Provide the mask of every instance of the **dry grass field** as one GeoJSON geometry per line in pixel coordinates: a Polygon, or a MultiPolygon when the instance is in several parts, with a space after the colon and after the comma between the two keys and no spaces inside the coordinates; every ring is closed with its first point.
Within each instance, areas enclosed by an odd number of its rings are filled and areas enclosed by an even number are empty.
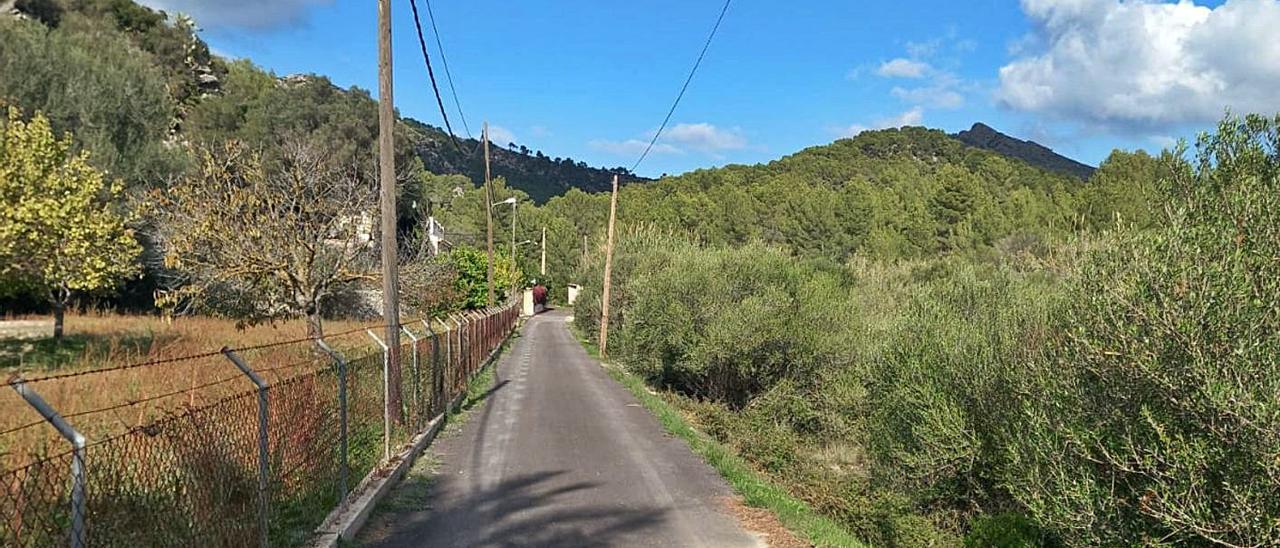
{"type": "MultiPolygon", "coordinates": [[[[152,316],[105,314],[68,315],[64,341],[55,345],[51,339],[0,339],[0,370],[7,379],[20,373],[38,393],[92,441],[117,434],[191,407],[197,407],[252,389],[252,384],[218,351],[225,346],[244,348],[299,341],[295,343],[241,351],[243,358],[271,383],[330,364],[306,338],[305,324],[300,321],[238,328],[233,320],[214,318],[180,318],[168,321],[152,316]]],[[[14,468],[42,454],[66,450],[66,443],[8,386],[0,388],[0,469],[14,468]]],[[[326,341],[349,356],[373,352],[376,348],[357,322],[334,321],[325,323],[326,341]]],[[[41,319],[37,317],[21,317],[14,320],[41,319]]]]}

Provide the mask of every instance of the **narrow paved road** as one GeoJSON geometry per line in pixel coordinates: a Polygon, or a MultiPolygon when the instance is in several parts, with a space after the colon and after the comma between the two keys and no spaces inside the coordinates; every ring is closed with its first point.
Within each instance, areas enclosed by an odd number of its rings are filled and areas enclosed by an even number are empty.
{"type": "Polygon", "coordinates": [[[360,538],[364,545],[386,547],[431,546],[761,546],[759,538],[743,529],[723,508],[732,491],[682,440],[668,435],[655,418],[588,356],[567,328],[568,314],[559,310],[532,318],[497,367],[494,389],[482,408],[473,409],[462,430],[438,440],[432,450],[440,461],[438,473],[420,500],[381,516],[360,538]]]}

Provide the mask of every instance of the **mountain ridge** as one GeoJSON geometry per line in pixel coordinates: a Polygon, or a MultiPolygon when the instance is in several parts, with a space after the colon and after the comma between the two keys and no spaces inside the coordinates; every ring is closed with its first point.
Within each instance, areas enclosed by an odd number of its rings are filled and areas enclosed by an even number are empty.
{"type": "MultiPolygon", "coordinates": [[[[621,183],[646,182],[652,179],[636,176],[623,167],[608,168],[594,167],[571,158],[554,158],[524,146],[505,146],[490,142],[491,176],[504,178],[509,186],[525,192],[537,203],[544,203],[551,198],[565,193],[574,188],[590,193],[609,191],[613,175],[622,175],[621,183]]],[[[476,183],[483,182],[484,170],[483,156],[479,151],[480,140],[457,137],[458,147],[454,147],[448,135],[440,128],[403,115],[400,120],[425,138],[412,144],[427,171],[444,175],[464,175],[476,183]]]]}
{"type": "Polygon", "coordinates": [[[1057,153],[1051,149],[1033,141],[1019,139],[1003,133],[981,122],[977,122],[969,129],[950,135],[954,138],[970,146],[983,149],[1016,159],[1049,171],[1071,175],[1082,180],[1088,180],[1096,168],[1057,153]]]}

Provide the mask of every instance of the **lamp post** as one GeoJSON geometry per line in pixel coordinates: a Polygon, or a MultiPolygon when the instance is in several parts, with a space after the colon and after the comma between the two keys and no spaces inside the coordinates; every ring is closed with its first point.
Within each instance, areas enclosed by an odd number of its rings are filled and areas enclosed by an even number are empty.
{"type": "Polygon", "coordinates": [[[491,207],[495,207],[503,204],[510,204],[512,207],[512,215],[511,224],[512,228],[511,241],[511,254],[513,265],[516,263],[516,243],[515,239],[516,221],[516,208],[518,201],[514,196],[501,201],[491,204],[491,207]]]}

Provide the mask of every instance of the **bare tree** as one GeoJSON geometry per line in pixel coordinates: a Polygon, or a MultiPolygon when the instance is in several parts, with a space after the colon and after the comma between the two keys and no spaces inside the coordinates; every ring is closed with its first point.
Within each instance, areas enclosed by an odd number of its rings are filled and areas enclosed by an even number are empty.
{"type": "Polygon", "coordinates": [[[189,176],[152,197],[156,206],[155,239],[163,247],[165,267],[173,273],[175,284],[164,293],[160,303],[171,307],[189,305],[235,317],[248,324],[290,317],[306,317],[310,337],[322,335],[321,305],[334,291],[357,280],[377,280],[372,239],[376,193],[353,166],[335,165],[326,151],[304,140],[287,140],[274,155],[271,172],[265,169],[262,156],[236,141],[198,151],[199,164],[189,176]]]}

